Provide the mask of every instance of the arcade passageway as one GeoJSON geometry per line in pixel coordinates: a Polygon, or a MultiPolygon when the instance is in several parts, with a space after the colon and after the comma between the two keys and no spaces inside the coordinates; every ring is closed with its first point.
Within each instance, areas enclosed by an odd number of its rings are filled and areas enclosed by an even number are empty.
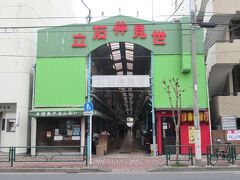
{"type": "MultiPolygon", "coordinates": [[[[93,122],[93,133],[97,134],[106,131],[110,134],[109,139],[110,148],[112,152],[127,153],[138,152],[142,152],[143,146],[140,149],[140,144],[144,144],[141,139],[142,132],[151,129],[151,118],[150,87],[131,87],[131,83],[128,82],[126,87],[121,86],[121,81],[119,87],[109,87],[97,88],[93,86],[92,91],[92,96],[95,109],[100,112],[103,116],[94,117],[93,122]],[[121,136],[125,128],[131,128],[134,132],[128,131],[123,140],[121,136]]],[[[151,52],[145,48],[136,44],[124,42],[112,42],[99,47],[92,52],[92,76],[115,76],[119,77],[126,76],[144,75],[150,78],[151,58],[151,52]]]]}

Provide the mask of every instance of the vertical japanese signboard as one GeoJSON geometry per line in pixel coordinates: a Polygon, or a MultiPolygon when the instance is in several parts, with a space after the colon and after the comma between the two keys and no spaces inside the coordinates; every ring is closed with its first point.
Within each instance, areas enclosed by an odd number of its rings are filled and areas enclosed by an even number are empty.
{"type": "Polygon", "coordinates": [[[195,130],[194,126],[189,126],[188,128],[189,140],[189,144],[194,144],[195,142],[195,130]]]}

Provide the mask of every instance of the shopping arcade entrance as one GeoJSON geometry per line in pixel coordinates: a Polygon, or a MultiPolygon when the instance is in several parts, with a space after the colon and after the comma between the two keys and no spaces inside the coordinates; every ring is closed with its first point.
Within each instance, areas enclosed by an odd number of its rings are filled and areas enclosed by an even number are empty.
{"type": "MultiPolygon", "coordinates": [[[[168,99],[161,86],[162,80],[177,77],[180,79],[182,85],[185,90],[182,107],[190,111],[192,110],[192,105],[191,66],[191,50],[189,42],[190,38],[190,30],[188,24],[184,21],[175,23],[163,22],[151,22],[124,16],[118,16],[85,25],[71,25],[41,30],[39,31],[38,36],[37,70],[36,89],[34,107],[34,112],[39,111],[43,108],[63,107],[64,108],[82,107],[86,101],[87,93],[100,92],[101,90],[97,89],[87,90],[87,73],[90,70],[86,68],[90,56],[93,67],[92,71],[94,75],[94,65],[101,61],[94,61],[94,58],[101,58],[102,66],[107,68],[103,71],[108,73],[112,71],[120,75],[128,75],[131,71],[119,71],[115,69],[130,69],[131,64],[127,59],[125,66],[122,62],[114,61],[110,56],[101,56],[105,50],[112,49],[111,43],[118,43],[112,46],[119,46],[122,51],[121,46],[126,46],[127,43],[138,45],[139,51],[139,57],[143,57],[145,53],[144,48],[149,49],[148,57],[151,57],[153,65],[151,79],[152,80],[151,87],[154,93],[148,94],[154,99],[151,119],[154,119],[154,112],[165,110],[169,111],[171,108],[169,104],[168,99]],[[93,52],[99,48],[99,52],[93,52]],[[110,61],[115,63],[109,63],[110,61]],[[112,65],[111,69],[109,65],[112,65]]],[[[200,108],[206,110],[207,106],[207,98],[205,78],[205,70],[203,52],[202,36],[199,30],[198,37],[197,56],[199,64],[200,76],[199,84],[200,98],[200,108]]],[[[94,112],[94,117],[107,119],[110,111],[94,112]]],[[[162,144],[159,137],[158,146],[158,153],[162,155],[162,144]]],[[[129,89],[125,88],[126,96],[128,100],[129,89]]],[[[122,53],[131,54],[124,49],[122,53]]],[[[111,54],[118,57],[119,53],[111,54]]],[[[107,89],[111,92],[115,89],[107,89]]],[[[157,129],[161,132],[161,126],[157,129]]],[[[97,72],[103,73],[101,69],[97,72]]],[[[155,123],[155,119],[151,122],[155,123]]],[[[160,137],[161,133],[157,135],[160,137]]],[[[118,89],[118,92],[122,91],[118,89]]]]}

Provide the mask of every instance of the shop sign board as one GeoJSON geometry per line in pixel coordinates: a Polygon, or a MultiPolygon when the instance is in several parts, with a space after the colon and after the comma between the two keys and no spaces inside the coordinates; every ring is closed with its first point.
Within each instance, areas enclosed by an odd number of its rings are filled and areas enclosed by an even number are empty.
{"type": "Polygon", "coordinates": [[[240,130],[233,130],[231,131],[227,131],[227,140],[230,141],[239,141],[240,139],[240,130]]]}
{"type": "Polygon", "coordinates": [[[221,116],[222,130],[235,130],[237,129],[236,124],[236,116],[221,116]]]}
{"type": "Polygon", "coordinates": [[[92,76],[92,86],[96,88],[116,88],[127,87],[131,88],[136,87],[150,87],[150,79],[149,75],[132,75],[128,76],[124,75],[104,75],[102,76],[98,75],[94,75],[96,76],[92,76]]]}
{"type": "MultiPolygon", "coordinates": [[[[124,22],[126,21],[116,21],[114,27],[109,26],[105,25],[93,25],[92,28],[93,32],[92,40],[95,41],[103,40],[107,40],[107,32],[108,28],[112,28],[111,30],[115,32],[115,36],[124,36],[126,32],[127,33],[131,33],[132,40],[133,39],[143,39],[152,38],[152,42],[154,45],[161,46],[166,44],[165,40],[166,36],[166,32],[159,29],[155,29],[151,31],[151,37],[147,37],[147,34],[145,30],[145,25],[143,24],[134,24],[134,31],[128,31],[128,25],[124,22]]],[[[73,40],[72,47],[75,48],[85,48],[87,47],[86,40],[86,33],[85,35],[83,31],[73,35],[73,40]]]]}
{"type": "Polygon", "coordinates": [[[51,117],[66,116],[76,116],[81,115],[81,112],[77,111],[43,111],[41,112],[36,112],[36,117],[51,117]]]}
{"type": "Polygon", "coordinates": [[[188,128],[189,140],[189,144],[194,144],[195,142],[195,130],[194,126],[189,126],[188,128]]]}

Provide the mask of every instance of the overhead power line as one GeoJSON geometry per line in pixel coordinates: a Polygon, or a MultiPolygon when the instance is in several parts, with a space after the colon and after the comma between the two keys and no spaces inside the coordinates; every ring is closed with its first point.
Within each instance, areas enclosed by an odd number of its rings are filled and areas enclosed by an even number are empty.
{"type": "Polygon", "coordinates": [[[182,1],[177,8],[173,13],[173,14],[169,16],[170,17],[165,20],[168,21],[179,9],[182,5],[184,1],[185,0],[182,0],[182,1]]]}
{"type": "MultiPolygon", "coordinates": [[[[3,54],[1,55],[0,53],[0,57],[24,57],[39,58],[36,56],[27,55],[23,55],[7,54],[3,54]]],[[[211,52],[207,54],[218,54],[233,53],[240,53],[240,51],[219,51],[215,52],[211,52]]],[[[91,59],[95,60],[110,59],[110,57],[109,56],[105,56],[103,57],[94,57],[91,59]]],[[[145,56],[135,56],[133,57],[140,58],[149,58],[152,56],[148,56],[144,55],[145,56]]],[[[225,41],[228,42],[230,41],[225,41]]]]}
{"type": "MultiPolygon", "coordinates": [[[[84,19],[87,17],[81,16],[46,16],[42,17],[0,17],[0,20],[32,20],[35,19],[33,20],[41,19],[39,20],[46,19],[84,19]]],[[[163,14],[155,16],[153,17],[155,18],[160,17],[171,16],[188,17],[189,17],[189,15],[183,14],[182,15],[180,14],[174,15],[174,13],[172,14],[163,14]]],[[[226,14],[219,12],[205,12],[205,16],[220,15],[228,16],[232,16],[232,14],[226,14]]],[[[95,19],[102,18],[103,18],[103,16],[91,16],[91,18],[97,18],[95,19]]],[[[104,16],[104,19],[113,17],[115,16],[104,16]]],[[[143,16],[139,18],[149,18],[150,20],[150,17],[145,17],[143,16]]]]}
{"type": "MultiPolygon", "coordinates": [[[[90,27],[94,25],[90,24],[72,24],[68,25],[68,24],[66,25],[45,25],[29,26],[0,26],[0,29],[6,29],[10,28],[15,29],[30,29],[51,28],[56,28],[63,27],[67,28],[70,27],[75,27],[79,25],[79,26],[83,26],[85,27],[90,26],[90,27]]],[[[151,22],[147,23],[142,23],[140,24],[148,26],[157,25],[161,25],[178,24],[191,24],[188,22],[156,22],[151,22]]],[[[138,21],[133,21],[131,22],[127,22],[126,26],[127,25],[134,25],[138,24],[138,21]]],[[[104,23],[104,25],[115,27],[115,23],[104,23]]],[[[227,23],[217,23],[217,25],[230,25],[227,23]]],[[[198,25],[198,23],[195,24],[198,25]]],[[[96,25],[98,24],[93,24],[96,25]]]]}

